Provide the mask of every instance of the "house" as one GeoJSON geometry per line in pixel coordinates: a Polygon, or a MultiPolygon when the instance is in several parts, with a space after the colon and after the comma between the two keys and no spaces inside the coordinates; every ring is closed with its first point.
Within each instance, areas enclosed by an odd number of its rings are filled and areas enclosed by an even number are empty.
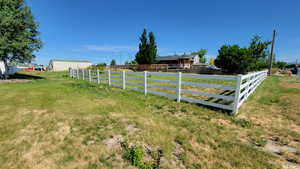
{"type": "Polygon", "coordinates": [[[66,60],[52,59],[54,60],[50,60],[49,66],[49,70],[54,71],[66,71],[70,68],[77,69],[82,69],[87,68],[92,65],[92,63],[88,61],[72,60],[66,60]]]}
{"type": "Polygon", "coordinates": [[[191,68],[191,65],[198,64],[199,64],[199,57],[198,55],[184,54],[183,55],[179,55],[163,56],[157,57],[156,59],[159,63],[160,64],[168,64],[168,67],[172,69],[172,68],[177,69],[187,69],[191,68]]]}

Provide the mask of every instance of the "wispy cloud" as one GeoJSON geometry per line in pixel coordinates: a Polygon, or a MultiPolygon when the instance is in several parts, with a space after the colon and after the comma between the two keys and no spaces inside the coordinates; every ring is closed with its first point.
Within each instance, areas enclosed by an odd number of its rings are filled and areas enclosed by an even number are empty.
{"type": "Polygon", "coordinates": [[[129,51],[136,51],[137,49],[137,47],[135,46],[117,46],[101,45],[85,45],[85,49],[93,51],[111,52],[129,51]]]}

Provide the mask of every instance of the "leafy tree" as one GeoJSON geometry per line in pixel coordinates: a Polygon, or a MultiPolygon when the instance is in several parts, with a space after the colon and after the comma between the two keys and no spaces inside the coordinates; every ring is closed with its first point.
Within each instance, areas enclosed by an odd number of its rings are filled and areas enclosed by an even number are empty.
{"type": "Polygon", "coordinates": [[[260,36],[255,35],[251,40],[250,45],[248,49],[249,49],[249,51],[254,58],[259,59],[267,59],[267,56],[269,56],[269,51],[267,49],[268,47],[271,43],[271,41],[262,41],[260,36]]]}
{"type": "Polygon", "coordinates": [[[223,45],[219,51],[219,55],[217,57],[215,61],[215,65],[229,72],[234,73],[245,73],[251,70],[251,67],[253,67],[253,58],[250,57],[250,54],[248,49],[246,48],[242,48],[237,45],[231,45],[233,46],[227,45],[223,45]]]}
{"type": "Polygon", "coordinates": [[[281,69],[284,69],[288,64],[286,62],[282,61],[279,61],[274,63],[274,67],[281,69]]]}
{"type": "Polygon", "coordinates": [[[268,56],[268,52],[267,50],[270,43],[269,41],[264,41],[266,42],[261,41],[261,37],[257,36],[254,36],[251,41],[249,47],[242,48],[237,45],[224,45],[220,48],[219,53],[215,61],[215,65],[231,73],[246,73],[250,71],[258,70],[264,68],[267,64],[266,57],[268,56]]]}
{"type": "Polygon", "coordinates": [[[199,62],[202,63],[206,63],[206,59],[205,56],[207,53],[208,52],[207,49],[200,49],[200,50],[196,52],[193,52],[190,54],[194,55],[198,55],[199,57],[199,62]]]}
{"type": "Polygon", "coordinates": [[[27,62],[31,62],[36,56],[32,53],[38,50],[42,47],[42,43],[40,39],[39,40],[38,24],[35,22],[34,17],[29,7],[25,4],[24,0],[0,0],[0,61],[4,61],[6,68],[9,62],[20,62],[22,63],[27,62]]]}
{"type": "Polygon", "coordinates": [[[116,60],[114,59],[112,59],[110,64],[111,66],[115,66],[116,64],[116,60]]]}
{"type": "Polygon", "coordinates": [[[140,38],[139,50],[136,55],[136,62],[139,64],[151,64],[155,63],[157,54],[157,45],[156,45],[154,33],[152,32],[149,33],[148,38],[147,35],[147,31],[145,28],[140,38]],[[148,39],[149,36],[149,41],[148,39]]]}

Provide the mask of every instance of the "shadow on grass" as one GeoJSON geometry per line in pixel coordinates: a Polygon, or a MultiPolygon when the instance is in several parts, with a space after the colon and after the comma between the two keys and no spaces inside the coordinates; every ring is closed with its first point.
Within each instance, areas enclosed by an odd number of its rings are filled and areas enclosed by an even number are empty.
{"type": "Polygon", "coordinates": [[[17,73],[13,75],[10,75],[8,79],[23,79],[32,80],[41,79],[45,79],[43,77],[39,76],[30,75],[19,73],[17,73]]]}

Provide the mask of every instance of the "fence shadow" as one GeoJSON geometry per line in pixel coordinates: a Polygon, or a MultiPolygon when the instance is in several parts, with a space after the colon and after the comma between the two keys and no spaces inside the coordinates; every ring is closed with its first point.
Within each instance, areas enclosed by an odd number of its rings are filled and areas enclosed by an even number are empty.
{"type": "Polygon", "coordinates": [[[25,80],[31,80],[44,79],[44,77],[31,75],[19,73],[17,73],[13,75],[10,75],[8,79],[25,79],[23,80],[27,79],[25,80]]]}

